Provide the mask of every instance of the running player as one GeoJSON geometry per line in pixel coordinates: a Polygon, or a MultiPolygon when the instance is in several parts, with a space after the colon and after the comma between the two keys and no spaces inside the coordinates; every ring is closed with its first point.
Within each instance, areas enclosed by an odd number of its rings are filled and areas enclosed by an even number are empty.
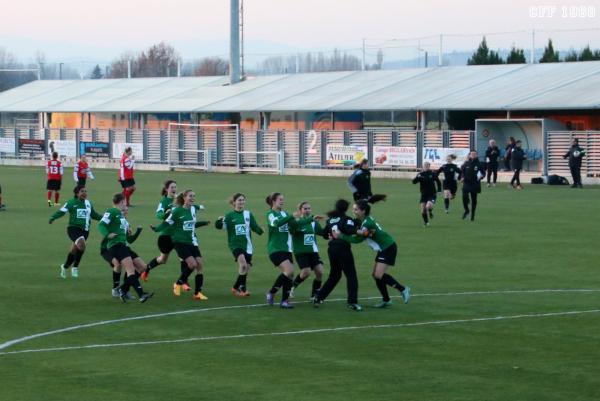
{"type": "Polygon", "coordinates": [[[371,188],[371,172],[370,172],[368,159],[363,159],[354,166],[355,170],[352,175],[348,179],[348,185],[352,191],[354,200],[363,199],[367,198],[372,195],[371,188]]]}
{"type": "Polygon", "coordinates": [[[120,161],[119,180],[123,189],[122,192],[125,198],[126,204],[129,208],[130,204],[130,198],[134,191],[136,190],[134,176],[134,168],[135,162],[131,147],[127,147],[124,152],[120,161]]]}
{"type": "Polygon", "coordinates": [[[477,204],[477,198],[479,193],[481,193],[481,185],[480,181],[486,176],[485,168],[479,160],[478,157],[477,151],[473,150],[469,153],[469,158],[461,167],[461,181],[463,184],[462,193],[464,212],[462,217],[464,221],[471,212],[471,221],[474,221],[477,204]],[[469,210],[469,197],[471,201],[471,207],[469,210]]]}
{"type": "Polygon", "coordinates": [[[231,198],[230,203],[234,209],[224,216],[219,217],[215,223],[216,229],[224,229],[227,231],[228,245],[233,255],[234,259],[238,264],[238,276],[231,290],[233,295],[241,297],[250,296],[250,293],[247,288],[247,276],[252,265],[253,246],[251,236],[252,230],[259,235],[263,235],[263,230],[257,223],[253,214],[249,211],[245,210],[246,196],[242,193],[236,193],[231,198]]]}
{"type": "Polygon", "coordinates": [[[443,165],[438,169],[437,174],[444,173],[444,179],[442,183],[444,194],[444,202],[445,212],[448,213],[449,211],[450,200],[455,198],[457,190],[457,178],[460,179],[460,169],[454,162],[456,159],[456,155],[452,154],[447,156],[446,160],[446,164],[443,165]]]}
{"type": "Polygon", "coordinates": [[[47,202],[49,207],[51,207],[58,204],[59,201],[62,178],[64,172],[62,164],[58,157],[59,156],[58,152],[52,152],[52,159],[48,161],[46,166],[47,182],[47,202]],[[54,193],[54,204],[51,202],[52,197],[52,193],[54,193]]]}
{"type": "Polygon", "coordinates": [[[203,261],[201,253],[198,247],[198,240],[195,233],[195,228],[210,224],[206,221],[196,221],[196,215],[197,207],[195,204],[195,193],[191,190],[187,190],[177,196],[175,202],[177,207],[173,208],[165,221],[158,226],[151,228],[157,232],[162,232],[169,226],[173,226],[172,240],[174,244],[174,248],[180,258],[186,262],[186,269],[180,276],[173,286],[173,292],[175,296],[180,296],[182,287],[187,282],[190,275],[196,270],[195,283],[195,288],[193,299],[198,300],[207,300],[208,298],[202,293],[203,279],[203,261]]]}
{"type": "MultiPolygon", "coordinates": [[[[317,235],[322,236],[324,232],[322,227],[315,221],[311,222],[307,222],[301,225],[299,224],[290,225],[290,234],[292,235],[293,247],[293,252],[299,267],[301,269],[299,274],[297,274],[293,282],[290,297],[292,297],[295,289],[310,276],[312,270],[315,274],[315,278],[312,283],[311,300],[315,297],[316,292],[321,288],[324,267],[319,255],[316,240],[317,235]]],[[[298,209],[294,216],[297,218],[306,218],[312,215],[312,209],[309,202],[304,201],[298,205],[298,209]]]]}
{"type": "Polygon", "coordinates": [[[75,164],[73,173],[73,177],[75,181],[78,185],[85,186],[86,184],[87,177],[93,180],[95,178],[89,165],[85,154],[82,154],[79,161],[75,164]]]}
{"type": "Polygon", "coordinates": [[[436,199],[436,193],[441,191],[441,183],[438,177],[438,174],[430,169],[430,162],[423,162],[423,170],[412,180],[413,184],[420,183],[420,190],[421,194],[420,203],[420,208],[425,227],[429,226],[429,219],[433,219],[433,209],[436,199]],[[437,192],[436,189],[436,184],[437,186],[437,192]]]}
{"type": "Polygon", "coordinates": [[[49,218],[49,224],[66,214],[68,212],[70,217],[67,229],[67,233],[72,242],[66,261],[61,266],[60,277],[64,279],[67,275],[67,271],[72,264],[71,277],[78,278],[78,268],[86,248],[86,242],[89,235],[89,231],[91,219],[98,220],[102,217],[95,211],[91,203],[87,198],[87,192],[86,188],[78,185],[73,189],[74,197],[68,201],[55,213],[49,218]]]}
{"type": "Polygon", "coordinates": [[[138,278],[133,260],[137,255],[131,251],[127,244],[127,236],[130,232],[127,220],[124,215],[126,211],[125,197],[120,193],[113,196],[113,207],[107,210],[104,214],[101,220],[98,228],[104,239],[108,240],[107,247],[110,253],[125,270],[127,277],[119,289],[119,294],[123,302],[127,302],[129,289],[133,286],[139,297],[141,303],[145,302],[155,294],[144,292],[138,278]]]}

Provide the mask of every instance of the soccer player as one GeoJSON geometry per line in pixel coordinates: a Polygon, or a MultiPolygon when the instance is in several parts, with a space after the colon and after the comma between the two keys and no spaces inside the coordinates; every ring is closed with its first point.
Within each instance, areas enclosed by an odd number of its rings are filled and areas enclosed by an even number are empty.
{"type": "Polygon", "coordinates": [[[194,300],[209,300],[202,292],[203,280],[203,261],[201,253],[198,246],[198,240],[195,233],[195,228],[207,225],[211,222],[205,221],[197,221],[196,216],[195,193],[188,189],[176,197],[175,203],[177,207],[173,208],[165,221],[158,226],[151,228],[157,232],[162,232],[169,226],[173,226],[172,240],[174,244],[174,248],[180,258],[186,262],[186,269],[180,276],[173,286],[173,292],[175,296],[180,296],[183,283],[187,283],[190,275],[196,270],[195,281],[195,289],[193,297],[194,300]]]}
{"type": "Polygon", "coordinates": [[[496,184],[497,178],[497,173],[499,165],[498,159],[499,159],[500,152],[495,140],[491,139],[489,142],[489,145],[486,151],[486,161],[487,165],[486,169],[487,173],[487,187],[491,187],[491,179],[494,178],[492,183],[495,188],[496,184]]]}
{"type": "Polygon", "coordinates": [[[263,235],[263,230],[257,223],[253,214],[249,211],[245,210],[246,196],[242,193],[235,193],[230,200],[233,209],[224,216],[220,216],[215,223],[216,229],[225,229],[227,233],[228,245],[238,266],[238,276],[231,290],[233,296],[243,297],[250,296],[247,286],[247,276],[252,265],[253,246],[251,236],[252,231],[259,235],[263,235]]]}
{"type": "Polygon", "coordinates": [[[460,179],[460,169],[454,162],[456,159],[456,155],[447,155],[446,164],[443,165],[438,169],[437,174],[444,173],[444,179],[442,185],[444,192],[444,202],[445,212],[448,213],[449,211],[450,200],[455,198],[457,190],[457,178],[460,179]]]}
{"type": "Polygon", "coordinates": [[[573,138],[572,140],[570,149],[563,156],[564,160],[568,158],[570,171],[573,179],[573,183],[570,188],[582,188],[581,177],[581,171],[582,159],[585,155],[585,150],[579,146],[578,138],[573,138]]]}
{"type": "Polygon", "coordinates": [[[441,183],[438,177],[438,173],[431,170],[429,162],[424,162],[422,171],[416,175],[412,182],[415,184],[419,183],[421,196],[420,199],[420,208],[425,227],[429,226],[429,219],[433,219],[433,209],[436,199],[436,193],[441,191],[441,183]],[[437,184],[437,190],[435,189],[437,184]]]}
{"type": "Polygon", "coordinates": [[[59,156],[58,152],[52,152],[52,159],[48,161],[46,166],[47,182],[47,202],[49,207],[51,207],[58,204],[59,200],[62,178],[64,172],[62,164],[58,157],[59,156]],[[54,193],[54,205],[51,201],[52,197],[52,193],[54,193]]]}
{"type": "Polygon", "coordinates": [[[129,208],[130,204],[130,199],[135,190],[134,169],[135,162],[133,154],[131,147],[127,147],[124,152],[120,161],[119,180],[123,189],[122,192],[125,198],[126,204],[129,208]]]}
{"type": "MultiPolygon", "coordinates": [[[[290,297],[293,297],[294,290],[309,277],[313,270],[315,274],[315,278],[312,283],[311,300],[315,297],[316,291],[320,290],[324,268],[319,255],[316,240],[317,235],[322,236],[324,232],[322,228],[317,221],[313,221],[302,224],[290,225],[290,234],[292,235],[293,247],[293,252],[299,267],[300,271],[293,280],[290,297]]],[[[312,209],[309,202],[304,201],[299,204],[295,217],[300,218],[306,218],[312,215],[312,209]]]]}
{"type": "Polygon", "coordinates": [[[73,173],[73,177],[75,181],[78,185],[85,186],[88,175],[91,180],[95,179],[91,169],[88,165],[86,155],[82,154],[79,161],[75,164],[73,173]]]}
{"type": "Polygon", "coordinates": [[[339,235],[343,238],[353,243],[359,243],[366,240],[370,247],[377,252],[372,272],[376,285],[382,296],[382,300],[375,305],[376,308],[386,308],[392,304],[387,288],[389,286],[396,289],[400,292],[405,304],[409,302],[410,294],[410,287],[400,284],[397,280],[387,273],[390,266],[394,266],[397,253],[397,246],[393,238],[386,232],[381,227],[370,214],[371,208],[370,203],[374,203],[384,199],[375,196],[368,200],[360,200],[355,203],[353,207],[353,212],[356,218],[362,224],[354,236],[339,235]]]}
{"type": "Polygon", "coordinates": [[[280,193],[275,192],[266,197],[266,202],[270,207],[266,217],[269,229],[268,242],[268,249],[269,257],[274,266],[278,268],[281,273],[276,279],[272,287],[266,294],[266,300],[269,305],[274,305],[274,296],[281,287],[283,291],[280,307],[284,309],[290,309],[294,307],[289,301],[289,297],[292,286],[294,274],[294,266],[292,256],[292,242],[289,230],[289,225],[296,224],[300,225],[313,221],[312,216],[307,218],[300,219],[297,223],[294,216],[283,211],[284,201],[284,196],[280,193]]]}
{"type": "Polygon", "coordinates": [[[464,212],[462,217],[464,221],[471,212],[471,221],[474,221],[477,204],[477,197],[480,192],[481,194],[481,185],[480,181],[485,177],[485,169],[481,162],[479,161],[477,151],[473,150],[469,153],[469,158],[461,167],[461,182],[463,183],[462,196],[464,212]],[[469,197],[471,201],[471,208],[469,211],[469,197]]]}
{"type": "Polygon", "coordinates": [[[120,193],[113,196],[113,207],[107,210],[104,214],[101,220],[98,228],[104,239],[108,240],[107,247],[111,254],[125,270],[127,277],[119,289],[120,298],[125,302],[129,299],[128,294],[129,289],[133,287],[139,297],[139,302],[144,303],[154,295],[152,292],[145,292],[140,284],[133,259],[136,256],[127,245],[127,236],[129,232],[129,224],[124,215],[126,208],[125,197],[120,193]]]}
{"type": "Polygon", "coordinates": [[[0,185],[0,211],[4,211],[6,210],[6,206],[3,202],[2,204],[2,188],[0,185]]]}
{"type": "Polygon", "coordinates": [[[514,173],[510,183],[512,187],[520,190],[523,189],[520,182],[520,173],[523,167],[523,161],[527,158],[521,146],[522,143],[521,140],[517,140],[513,149],[511,153],[511,168],[513,169],[514,173]]]}
{"type": "Polygon", "coordinates": [[[364,158],[358,163],[354,166],[355,170],[352,175],[348,179],[348,185],[352,191],[354,200],[363,199],[367,198],[372,195],[371,188],[371,172],[370,172],[368,159],[364,158]]]}
{"type": "Polygon", "coordinates": [[[347,284],[347,300],[348,308],[355,311],[362,311],[362,307],[358,302],[358,282],[355,264],[350,242],[341,238],[336,238],[337,232],[348,235],[352,235],[356,233],[357,227],[353,219],[346,215],[346,213],[350,205],[348,201],[340,199],[335,202],[334,209],[327,214],[328,218],[324,230],[323,237],[329,240],[328,247],[328,255],[330,263],[330,272],[328,278],[321,288],[317,291],[312,303],[316,307],[322,304],[341,279],[342,273],[346,276],[347,284]]]}
{"type": "Polygon", "coordinates": [[[72,242],[72,244],[65,262],[61,266],[60,277],[64,279],[67,275],[67,271],[72,264],[71,277],[78,278],[78,270],[81,260],[86,248],[86,243],[89,233],[91,219],[98,220],[102,217],[95,211],[91,203],[87,198],[88,194],[86,188],[78,185],[73,189],[74,197],[69,200],[55,213],[49,218],[49,224],[51,224],[57,219],[68,213],[70,217],[67,229],[67,233],[72,242]]]}

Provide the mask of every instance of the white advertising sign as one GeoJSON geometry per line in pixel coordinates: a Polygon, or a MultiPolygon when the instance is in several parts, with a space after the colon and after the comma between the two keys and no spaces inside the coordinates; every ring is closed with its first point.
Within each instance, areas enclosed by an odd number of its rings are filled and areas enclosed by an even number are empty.
{"type": "Polygon", "coordinates": [[[76,158],[76,140],[48,140],[48,144],[47,151],[49,156],[54,152],[58,152],[59,156],[61,157],[76,158]]]}
{"type": "Polygon", "coordinates": [[[118,143],[114,142],[112,148],[112,156],[116,159],[120,159],[124,151],[127,147],[131,147],[133,154],[135,160],[143,160],[144,151],[143,144],[139,143],[118,143]]]}
{"type": "Polygon", "coordinates": [[[431,168],[438,168],[445,164],[447,156],[453,154],[458,157],[453,163],[460,167],[468,158],[469,150],[468,148],[433,148],[423,147],[423,162],[428,162],[431,164],[431,168]]]}
{"type": "Polygon", "coordinates": [[[383,146],[374,146],[373,151],[373,156],[375,161],[375,165],[386,166],[416,167],[417,162],[417,147],[405,147],[383,146]]]}
{"type": "Polygon", "coordinates": [[[16,143],[14,138],[0,138],[0,152],[3,153],[10,153],[14,154],[15,152],[15,145],[16,143]]]}

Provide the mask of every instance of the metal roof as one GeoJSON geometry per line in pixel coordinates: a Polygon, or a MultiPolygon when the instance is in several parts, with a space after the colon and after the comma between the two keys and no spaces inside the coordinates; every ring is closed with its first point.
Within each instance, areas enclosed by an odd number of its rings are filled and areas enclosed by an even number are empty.
{"type": "Polygon", "coordinates": [[[532,110],[555,109],[600,109],[600,61],[587,62],[446,67],[356,72],[338,72],[280,75],[252,77],[236,85],[228,85],[227,77],[204,77],[37,81],[0,93],[0,112],[139,112],[143,113],[277,111],[358,111],[381,110],[532,110]]]}

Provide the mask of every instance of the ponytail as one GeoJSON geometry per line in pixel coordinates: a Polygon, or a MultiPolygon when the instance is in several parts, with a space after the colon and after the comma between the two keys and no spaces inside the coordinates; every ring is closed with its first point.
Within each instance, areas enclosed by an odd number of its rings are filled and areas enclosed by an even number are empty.
{"type": "Polygon", "coordinates": [[[278,197],[281,196],[281,193],[275,192],[267,196],[265,200],[267,204],[271,207],[273,206],[273,204],[278,197]]]}

